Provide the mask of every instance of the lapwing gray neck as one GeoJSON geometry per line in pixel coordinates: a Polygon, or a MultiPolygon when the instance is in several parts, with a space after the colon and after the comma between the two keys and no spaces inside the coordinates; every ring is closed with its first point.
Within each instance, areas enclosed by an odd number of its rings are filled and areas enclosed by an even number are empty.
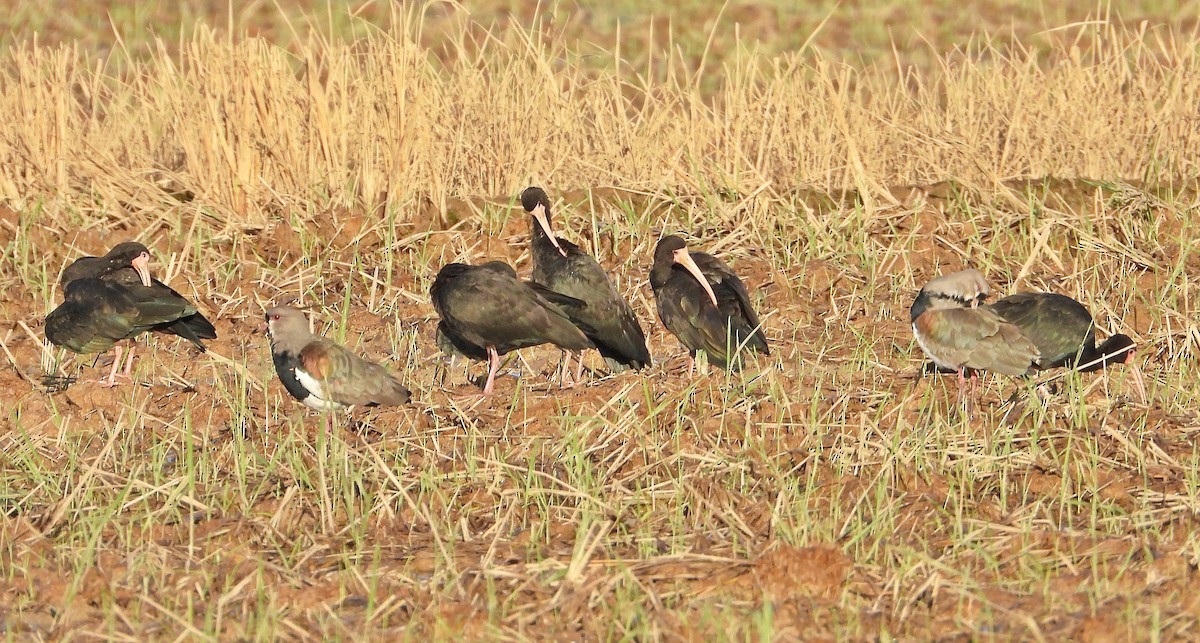
{"type": "Polygon", "coordinates": [[[312,341],[313,336],[310,330],[308,321],[302,312],[296,309],[284,306],[267,309],[265,315],[273,351],[281,353],[297,354],[312,341]]]}

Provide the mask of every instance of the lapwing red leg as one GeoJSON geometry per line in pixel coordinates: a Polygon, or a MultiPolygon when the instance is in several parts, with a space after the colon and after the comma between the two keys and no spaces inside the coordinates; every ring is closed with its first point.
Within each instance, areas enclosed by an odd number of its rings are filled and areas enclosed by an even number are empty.
{"type": "Polygon", "coordinates": [[[963,403],[965,396],[965,388],[966,384],[965,373],[965,369],[961,368],[958,371],[958,400],[959,404],[963,403]]]}

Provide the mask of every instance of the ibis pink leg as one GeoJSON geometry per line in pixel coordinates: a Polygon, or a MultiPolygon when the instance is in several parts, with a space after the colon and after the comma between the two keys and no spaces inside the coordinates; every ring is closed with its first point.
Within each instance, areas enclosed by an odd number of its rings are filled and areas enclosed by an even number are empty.
{"type": "Polygon", "coordinates": [[[1130,363],[1130,374],[1135,390],[1139,397],[1140,404],[1148,404],[1148,399],[1144,379],[1139,365],[1135,363],[1130,363]]]}
{"type": "Polygon", "coordinates": [[[501,362],[497,351],[494,346],[488,346],[487,351],[489,359],[489,372],[483,393],[485,395],[491,395],[493,391],[495,377],[500,367],[501,362]]]}
{"type": "Polygon", "coordinates": [[[123,371],[123,376],[128,379],[132,379],[132,370],[134,358],[134,352],[135,346],[132,341],[126,353],[126,365],[123,371]]]}
{"type": "Polygon", "coordinates": [[[578,365],[576,369],[575,378],[575,382],[581,382],[584,365],[584,354],[582,350],[578,354],[578,365]]]}
{"type": "Polygon", "coordinates": [[[116,382],[117,372],[120,366],[124,347],[119,344],[115,346],[115,355],[111,370],[108,377],[98,381],[99,385],[105,388],[112,388],[116,386],[116,382]]]}

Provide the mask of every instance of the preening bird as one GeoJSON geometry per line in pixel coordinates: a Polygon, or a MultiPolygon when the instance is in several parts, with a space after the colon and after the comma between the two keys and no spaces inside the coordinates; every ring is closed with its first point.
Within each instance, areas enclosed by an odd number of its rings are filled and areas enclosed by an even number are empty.
{"type": "Polygon", "coordinates": [[[401,405],[410,401],[411,393],[399,380],[395,373],[381,365],[362,359],[344,347],[329,339],[312,334],[307,319],[301,311],[287,306],[277,306],[264,311],[271,343],[272,357],[278,377],[285,388],[295,398],[314,410],[329,411],[352,406],[401,405]]]}
{"type": "MultiPolygon", "coordinates": [[[[118,342],[131,339],[148,330],[184,337],[204,352],[203,339],[216,339],[215,327],[185,297],[151,276],[148,266],[150,255],[143,243],[127,242],[115,246],[105,256],[80,258],[64,269],[61,280],[65,301],[46,317],[46,336],[51,342],[77,353],[100,353],[117,346],[117,352],[110,375],[99,383],[107,387],[115,386],[122,350],[118,342]]],[[[124,374],[127,378],[132,370],[133,350],[132,344],[128,350],[124,374]]]]}

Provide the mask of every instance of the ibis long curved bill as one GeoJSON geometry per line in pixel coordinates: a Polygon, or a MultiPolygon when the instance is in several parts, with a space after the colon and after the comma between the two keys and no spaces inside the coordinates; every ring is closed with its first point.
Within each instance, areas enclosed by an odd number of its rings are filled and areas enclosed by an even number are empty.
{"type": "Polygon", "coordinates": [[[137,273],[143,286],[149,288],[152,284],[152,280],[148,265],[150,260],[149,252],[142,252],[131,261],[131,265],[137,273]]]}
{"type": "MultiPolygon", "coordinates": [[[[608,271],[584,249],[568,240],[555,235],[552,228],[553,216],[549,198],[541,187],[531,186],[522,192],[520,197],[523,209],[529,214],[530,240],[529,246],[532,263],[531,280],[561,297],[565,296],[583,305],[562,305],[546,292],[541,293],[554,303],[558,303],[571,322],[588,337],[614,374],[629,368],[639,369],[651,364],[651,358],[644,333],[629,303],[618,291],[608,271]]],[[[583,354],[579,353],[574,380],[580,382],[583,372],[583,354]]],[[[563,375],[569,370],[564,364],[563,375]]]]}
{"type": "Polygon", "coordinates": [[[717,298],[713,289],[707,278],[691,256],[690,251],[685,247],[673,251],[673,257],[675,262],[683,267],[694,276],[708,295],[714,306],[719,306],[717,298]]]}
{"type": "Polygon", "coordinates": [[[548,219],[545,206],[539,203],[530,213],[543,231],[554,247],[563,257],[567,257],[568,253],[561,245],[551,229],[548,219]]]}

